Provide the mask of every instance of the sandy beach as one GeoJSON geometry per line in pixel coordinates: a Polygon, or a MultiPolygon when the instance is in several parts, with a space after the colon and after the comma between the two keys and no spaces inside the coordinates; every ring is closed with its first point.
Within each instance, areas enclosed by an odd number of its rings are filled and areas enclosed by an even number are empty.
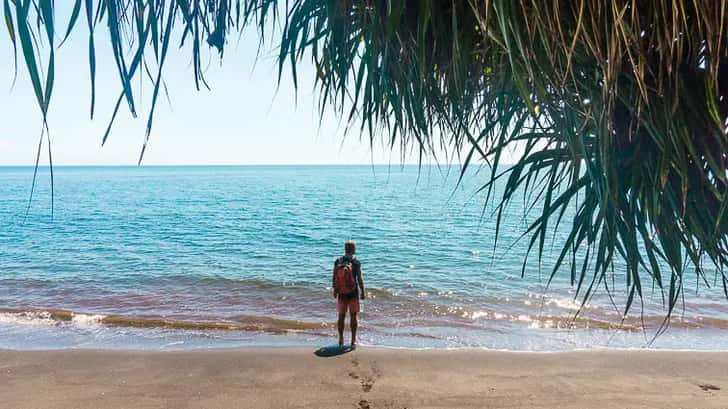
{"type": "Polygon", "coordinates": [[[528,353],[473,350],[434,350],[424,351],[365,348],[333,358],[318,358],[307,348],[247,348],[234,350],[162,352],[75,350],[27,352],[23,351],[0,351],[0,408],[364,408],[625,408],[728,408],[728,352],[590,351],[558,353],[528,353]]]}

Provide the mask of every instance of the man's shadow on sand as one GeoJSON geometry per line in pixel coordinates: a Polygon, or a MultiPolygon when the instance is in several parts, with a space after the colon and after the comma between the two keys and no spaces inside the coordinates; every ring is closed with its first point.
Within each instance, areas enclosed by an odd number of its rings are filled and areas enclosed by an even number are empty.
{"type": "Polygon", "coordinates": [[[333,345],[322,347],[313,352],[317,357],[330,357],[342,355],[355,350],[351,345],[345,345],[341,346],[337,344],[333,345]]]}

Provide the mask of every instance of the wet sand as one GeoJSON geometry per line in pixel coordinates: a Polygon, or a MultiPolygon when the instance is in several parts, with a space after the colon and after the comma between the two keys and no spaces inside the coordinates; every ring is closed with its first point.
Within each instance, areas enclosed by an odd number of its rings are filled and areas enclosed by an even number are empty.
{"type": "Polygon", "coordinates": [[[438,350],[426,351],[361,348],[354,352],[331,358],[316,358],[312,348],[246,348],[234,350],[162,352],[74,350],[29,352],[21,351],[0,351],[0,408],[370,408],[403,409],[432,408],[728,408],[728,352],[589,351],[558,353],[527,353],[472,350],[438,350]]]}

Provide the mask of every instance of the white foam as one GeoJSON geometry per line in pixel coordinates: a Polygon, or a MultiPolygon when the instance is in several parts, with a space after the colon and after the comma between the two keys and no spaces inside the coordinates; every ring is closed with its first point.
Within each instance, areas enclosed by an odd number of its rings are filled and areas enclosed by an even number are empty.
{"type": "Polygon", "coordinates": [[[93,315],[87,314],[78,314],[74,313],[72,319],[73,324],[83,328],[92,327],[96,327],[101,325],[102,321],[105,316],[97,314],[93,315]]]}
{"type": "Polygon", "coordinates": [[[58,324],[58,321],[51,318],[51,314],[46,311],[29,311],[25,312],[9,313],[11,312],[0,313],[0,323],[7,324],[23,325],[42,326],[54,326],[58,324]]]}
{"type": "MultiPolygon", "coordinates": [[[[580,309],[582,305],[580,302],[578,302],[571,298],[550,298],[546,303],[546,305],[554,305],[559,308],[575,311],[580,309]]],[[[587,307],[589,306],[584,306],[587,307]]]]}
{"type": "Polygon", "coordinates": [[[469,316],[470,319],[474,320],[485,317],[488,317],[488,313],[483,311],[475,311],[477,312],[472,312],[469,316]]]}
{"type": "Polygon", "coordinates": [[[24,311],[20,312],[6,312],[0,313],[0,324],[8,324],[30,326],[43,326],[47,327],[65,325],[71,325],[82,328],[92,327],[101,325],[104,315],[81,314],[73,313],[70,322],[53,318],[52,312],[46,311],[24,311]]]}

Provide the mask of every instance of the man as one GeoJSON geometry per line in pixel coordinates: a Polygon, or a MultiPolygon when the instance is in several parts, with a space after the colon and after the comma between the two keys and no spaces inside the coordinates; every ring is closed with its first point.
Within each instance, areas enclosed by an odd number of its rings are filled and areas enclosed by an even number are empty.
{"type": "Polygon", "coordinates": [[[358,323],[357,316],[360,310],[360,304],[359,299],[365,300],[366,296],[361,271],[361,262],[355,257],[356,249],[356,243],[350,240],[345,242],[345,254],[337,259],[334,264],[332,285],[334,296],[337,300],[338,323],[339,345],[343,346],[344,340],[343,335],[347,309],[350,315],[351,343],[352,348],[356,348],[356,334],[358,323]]]}

